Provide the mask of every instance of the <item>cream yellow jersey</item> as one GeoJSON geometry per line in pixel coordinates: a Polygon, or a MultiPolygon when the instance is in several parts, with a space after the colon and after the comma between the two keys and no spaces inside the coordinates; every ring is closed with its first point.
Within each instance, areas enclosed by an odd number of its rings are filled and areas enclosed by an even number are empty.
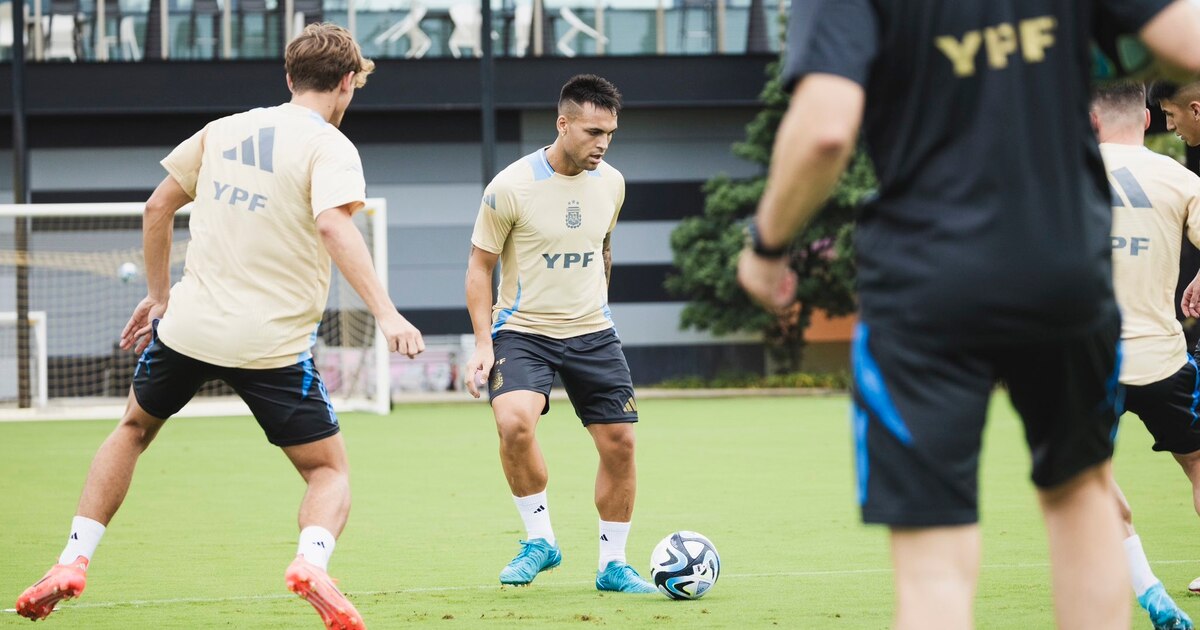
{"type": "Polygon", "coordinates": [[[182,279],[172,287],[168,308],[157,330],[167,347],[193,358],[220,366],[259,369],[283,367],[309,358],[329,292],[331,261],[317,233],[315,219],[322,211],[348,204],[360,206],[365,202],[365,183],[359,154],[353,144],[337,129],[308,108],[289,103],[274,107],[257,109],[216,120],[177,147],[161,163],[194,201],[190,219],[190,239],[182,279]]]}
{"type": "Polygon", "coordinates": [[[554,172],[546,158],[544,147],[508,166],[486,188],[471,240],[475,247],[499,255],[501,268],[499,294],[493,309],[493,335],[504,329],[564,339],[612,328],[613,324],[607,304],[607,284],[602,253],[603,241],[615,226],[626,192],[622,174],[603,161],[596,170],[568,177],[554,172]]]}
{"type": "Polygon", "coordinates": [[[1174,375],[1187,361],[1187,349],[1182,327],[1175,317],[1175,292],[1178,279],[1181,244],[1184,234],[1194,244],[1200,245],[1200,177],[1172,159],[1140,146],[1104,143],[1100,146],[1111,188],[1114,207],[1112,243],[1114,287],[1122,318],[1123,360],[1119,381],[1131,385],[1147,385],[1174,375]]]}

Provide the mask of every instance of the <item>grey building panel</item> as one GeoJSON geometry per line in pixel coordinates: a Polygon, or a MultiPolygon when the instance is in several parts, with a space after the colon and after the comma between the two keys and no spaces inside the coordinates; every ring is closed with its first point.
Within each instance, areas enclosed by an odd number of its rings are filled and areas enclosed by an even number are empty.
{"type": "Polygon", "coordinates": [[[441,267],[417,269],[409,268],[389,268],[389,293],[399,310],[403,313],[406,308],[461,308],[465,310],[465,262],[459,267],[441,267]]]}
{"type": "Polygon", "coordinates": [[[470,250],[470,240],[472,225],[453,226],[409,227],[390,227],[388,235],[388,250],[389,268],[433,268],[445,266],[453,266],[465,271],[467,260],[470,250]]]}
{"type": "Polygon", "coordinates": [[[612,252],[614,265],[627,264],[652,264],[669,263],[673,260],[670,245],[670,234],[679,223],[672,221],[656,221],[623,223],[619,221],[612,235],[612,252]]]}
{"type": "Polygon", "coordinates": [[[624,346],[660,346],[723,343],[757,343],[762,336],[753,334],[737,334],[718,337],[706,332],[691,330],[681,330],[679,326],[680,316],[685,304],[677,301],[664,303],[616,304],[610,305],[614,322],[624,346]]]}
{"type": "Polygon", "coordinates": [[[368,184],[368,195],[372,197],[382,197],[388,200],[388,226],[406,228],[416,228],[438,226],[456,226],[473,225],[479,209],[482,187],[478,182],[463,183],[417,184],[368,184]]]}
{"type": "MultiPolygon", "coordinates": [[[[480,144],[473,142],[453,143],[369,144],[358,146],[363,163],[365,175],[369,184],[421,184],[474,183],[478,185],[482,180],[480,144]]],[[[498,143],[496,150],[496,162],[499,168],[521,157],[518,146],[514,143],[498,143]]]]}
{"type": "MultiPolygon", "coordinates": [[[[718,173],[726,173],[734,177],[746,177],[758,174],[758,167],[732,155],[731,145],[745,138],[745,126],[756,113],[752,111],[733,109],[707,109],[701,110],[668,109],[623,111],[618,120],[619,127],[609,151],[609,162],[622,172],[627,181],[670,181],[703,179],[718,173]]],[[[551,109],[522,112],[522,156],[554,141],[556,114],[551,109]]]]}
{"type": "MultiPolygon", "coordinates": [[[[102,149],[88,148],[64,149],[37,149],[30,152],[30,181],[32,190],[87,190],[153,188],[167,175],[159,163],[173,147],[126,147],[102,149]]],[[[11,187],[11,161],[7,164],[10,175],[6,183],[11,187]]]]}

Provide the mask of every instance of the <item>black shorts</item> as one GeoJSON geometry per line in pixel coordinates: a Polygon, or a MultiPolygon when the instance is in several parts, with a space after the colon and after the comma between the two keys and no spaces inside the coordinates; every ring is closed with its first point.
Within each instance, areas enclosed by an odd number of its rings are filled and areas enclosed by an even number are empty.
{"type": "Polygon", "coordinates": [[[1157,451],[1167,451],[1177,454],[1187,454],[1200,450],[1200,425],[1198,411],[1200,404],[1200,377],[1195,359],[1189,355],[1186,364],[1172,376],[1157,382],[1145,385],[1126,385],[1125,410],[1136,413],[1156,440],[1152,448],[1157,451]]]}
{"type": "Polygon", "coordinates": [[[294,365],[271,369],[243,369],[218,366],[194,359],[170,349],[156,337],[139,359],[133,378],[133,390],[139,405],[149,414],[160,419],[168,419],[187,404],[203,384],[212,380],[221,380],[230,385],[248,406],[271,443],[281,447],[310,443],[338,434],[339,425],[325,386],[316,370],[311,358],[294,365]]]}
{"type": "Polygon", "coordinates": [[[489,398],[493,400],[506,392],[520,390],[540,392],[547,397],[542,414],[550,411],[549,395],[555,374],[559,374],[577,415],[584,424],[637,422],[638,416],[631,376],[619,339],[612,328],[599,332],[563,339],[512,331],[500,331],[493,339],[495,362],[489,380],[489,398]]]}
{"type": "Polygon", "coordinates": [[[1050,488],[1067,481],[1081,471],[1111,458],[1119,392],[1119,322],[1113,321],[1093,332],[1053,342],[971,348],[924,345],[901,334],[858,326],[853,343],[854,405],[852,420],[856,441],[859,498],[864,522],[917,527],[968,524],[978,521],[977,496],[978,459],[989,400],[997,381],[1005,382],[1012,402],[1022,419],[1032,458],[1032,478],[1037,487],[1050,488]]]}

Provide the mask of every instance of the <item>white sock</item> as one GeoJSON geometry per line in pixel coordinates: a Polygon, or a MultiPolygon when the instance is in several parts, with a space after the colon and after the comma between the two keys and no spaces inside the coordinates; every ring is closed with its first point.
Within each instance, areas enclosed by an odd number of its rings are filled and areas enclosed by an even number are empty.
{"type": "Polygon", "coordinates": [[[308,526],[303,528],[300,534],[298,549],[298,554],[303,556],[307,561],[319,567],[323,570],[327,570],[329,560],[336,544],[336,540],[332,533],[326,529],[318,526],[308,526]]]}
{"type": "Polygon", "coordinates": [[[83,556],[90,561],[106,529],[104,525],[92,519],[76,515],[72,521],[71,532],[66,545],[60,556],[58,564],[71,564],[78,556],[83,556]]]}
{"type": "Polygon", "coordinates": [[[602,571],[613,561],[626,562],[626,544],[631,524],[630,522],[611,522],[599,520],[599,559],[598,568],[602,571]]]}
{"type": "Polygon", "coordinates": [[[1138,535],[1134,535],[1125,539],[1123,543],[1128,564],[1130,568],[1133,588],[1136,596],[1141,597],[1148,589],[1160,581],[1153,573],[1150,567],[1138,535]]]}
{"type": "Polygon", "coordinates": [[[542,492],[524,497],[513,497],[514,502],[525,525],[527,533],[527,540],[533,540],[539,538],[545,539],[549,544],[554,545],[556,541],[551,525],[546,492],[544,489],[542,492]]]}

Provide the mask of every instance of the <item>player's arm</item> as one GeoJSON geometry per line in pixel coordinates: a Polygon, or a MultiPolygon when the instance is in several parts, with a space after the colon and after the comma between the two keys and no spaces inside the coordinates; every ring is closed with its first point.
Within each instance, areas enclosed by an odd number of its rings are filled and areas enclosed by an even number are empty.
{"type": "Polygon", "coordinates": [[[319,236],[335,264],[375,317],[387,341],[389,351],[402,353],[411,358],[424,351],[425,346],[420,332],[398,312],[375,272],[370,253],[362,234],[353,223],[352,214],[358,203],[326,209],[316,216],[316,224],[319,236]]]}
{"type": "Polygon", "coordinates": [[[1167,74],[1171,74],[1169,66],[1174,66],[1183,74],[1167,77],[1179,81],[1197,78],[1200,74],[1200,9],[1189,0],[1176,0],[1161,10],[1142,26],[1139,32],[1139,37],[1154,53],[1159,60],[1168,64],[1167,74]]]}
{"type": "Polygon", "coordinates": [[[143,242],[145,273],[147,281],[147,295],[138,305],[121,333],[120,347],[141,352],[150,341],[153,321],[162,317],[167,308],[170,294],[170,254],[173,235],[174,218],[178,210],[193,200],[173,176],[168,175],[155,189],[145,206],[143,216],[143,242]]]}
{"type": "Polygon", "coordinates": [[[607,283],[611,286],[611,273],[612,263],[611,242],[612,232],[609,232],[604,239],[602,247],[602,257],[604,265],[604,270],[607,283]]]}
{"type": "MultiPolygon", "coordinates": [[[[773,149],[766,188],[753,220],[758,231],[760,247],[767,250],[784,249],[824,204],[852,156],[862,119],[865,97],[864,89],[854,81],[833,74],[809,74],[795,86],[789,108],[781,122],[773,149]]],[[[758,255],[748,247],[741,254],[738,265],[738,278],[751,297],[769,308],[783,308],[794,300],[796,280],[786,256],[769,258],[758,255]]]]}
{"type": "Polygon", "coordinates": [[[469,257],[465,285],[467,305],[475,338],[476,350],[467,367],[467,385],[469,393],[476,398],[480,397],[479,387],[489,374],[494,360],[491,332],[492,308],[494,300],[492,279],[494,270],[498,260],[498,255],[473,245],[469,257]]]}
{"type": "MultiPolygon", "coordinates": [[[[1189,197],[1186,208],[1185,235],[1188,241],[1195,247],[1200,247],[1200,193],[1189,197]]],[[[1182,313],[1187,317],[1195,318],[1200,317],[1200,271],[1195,278],[1191,280],[1183,292],[1180,305],[1182,313]]],[[[1187,173],[1187,182],[1184,182],[1185,190],[1200,191],[1200,179],[1191,173],[1187,173]]]]}

